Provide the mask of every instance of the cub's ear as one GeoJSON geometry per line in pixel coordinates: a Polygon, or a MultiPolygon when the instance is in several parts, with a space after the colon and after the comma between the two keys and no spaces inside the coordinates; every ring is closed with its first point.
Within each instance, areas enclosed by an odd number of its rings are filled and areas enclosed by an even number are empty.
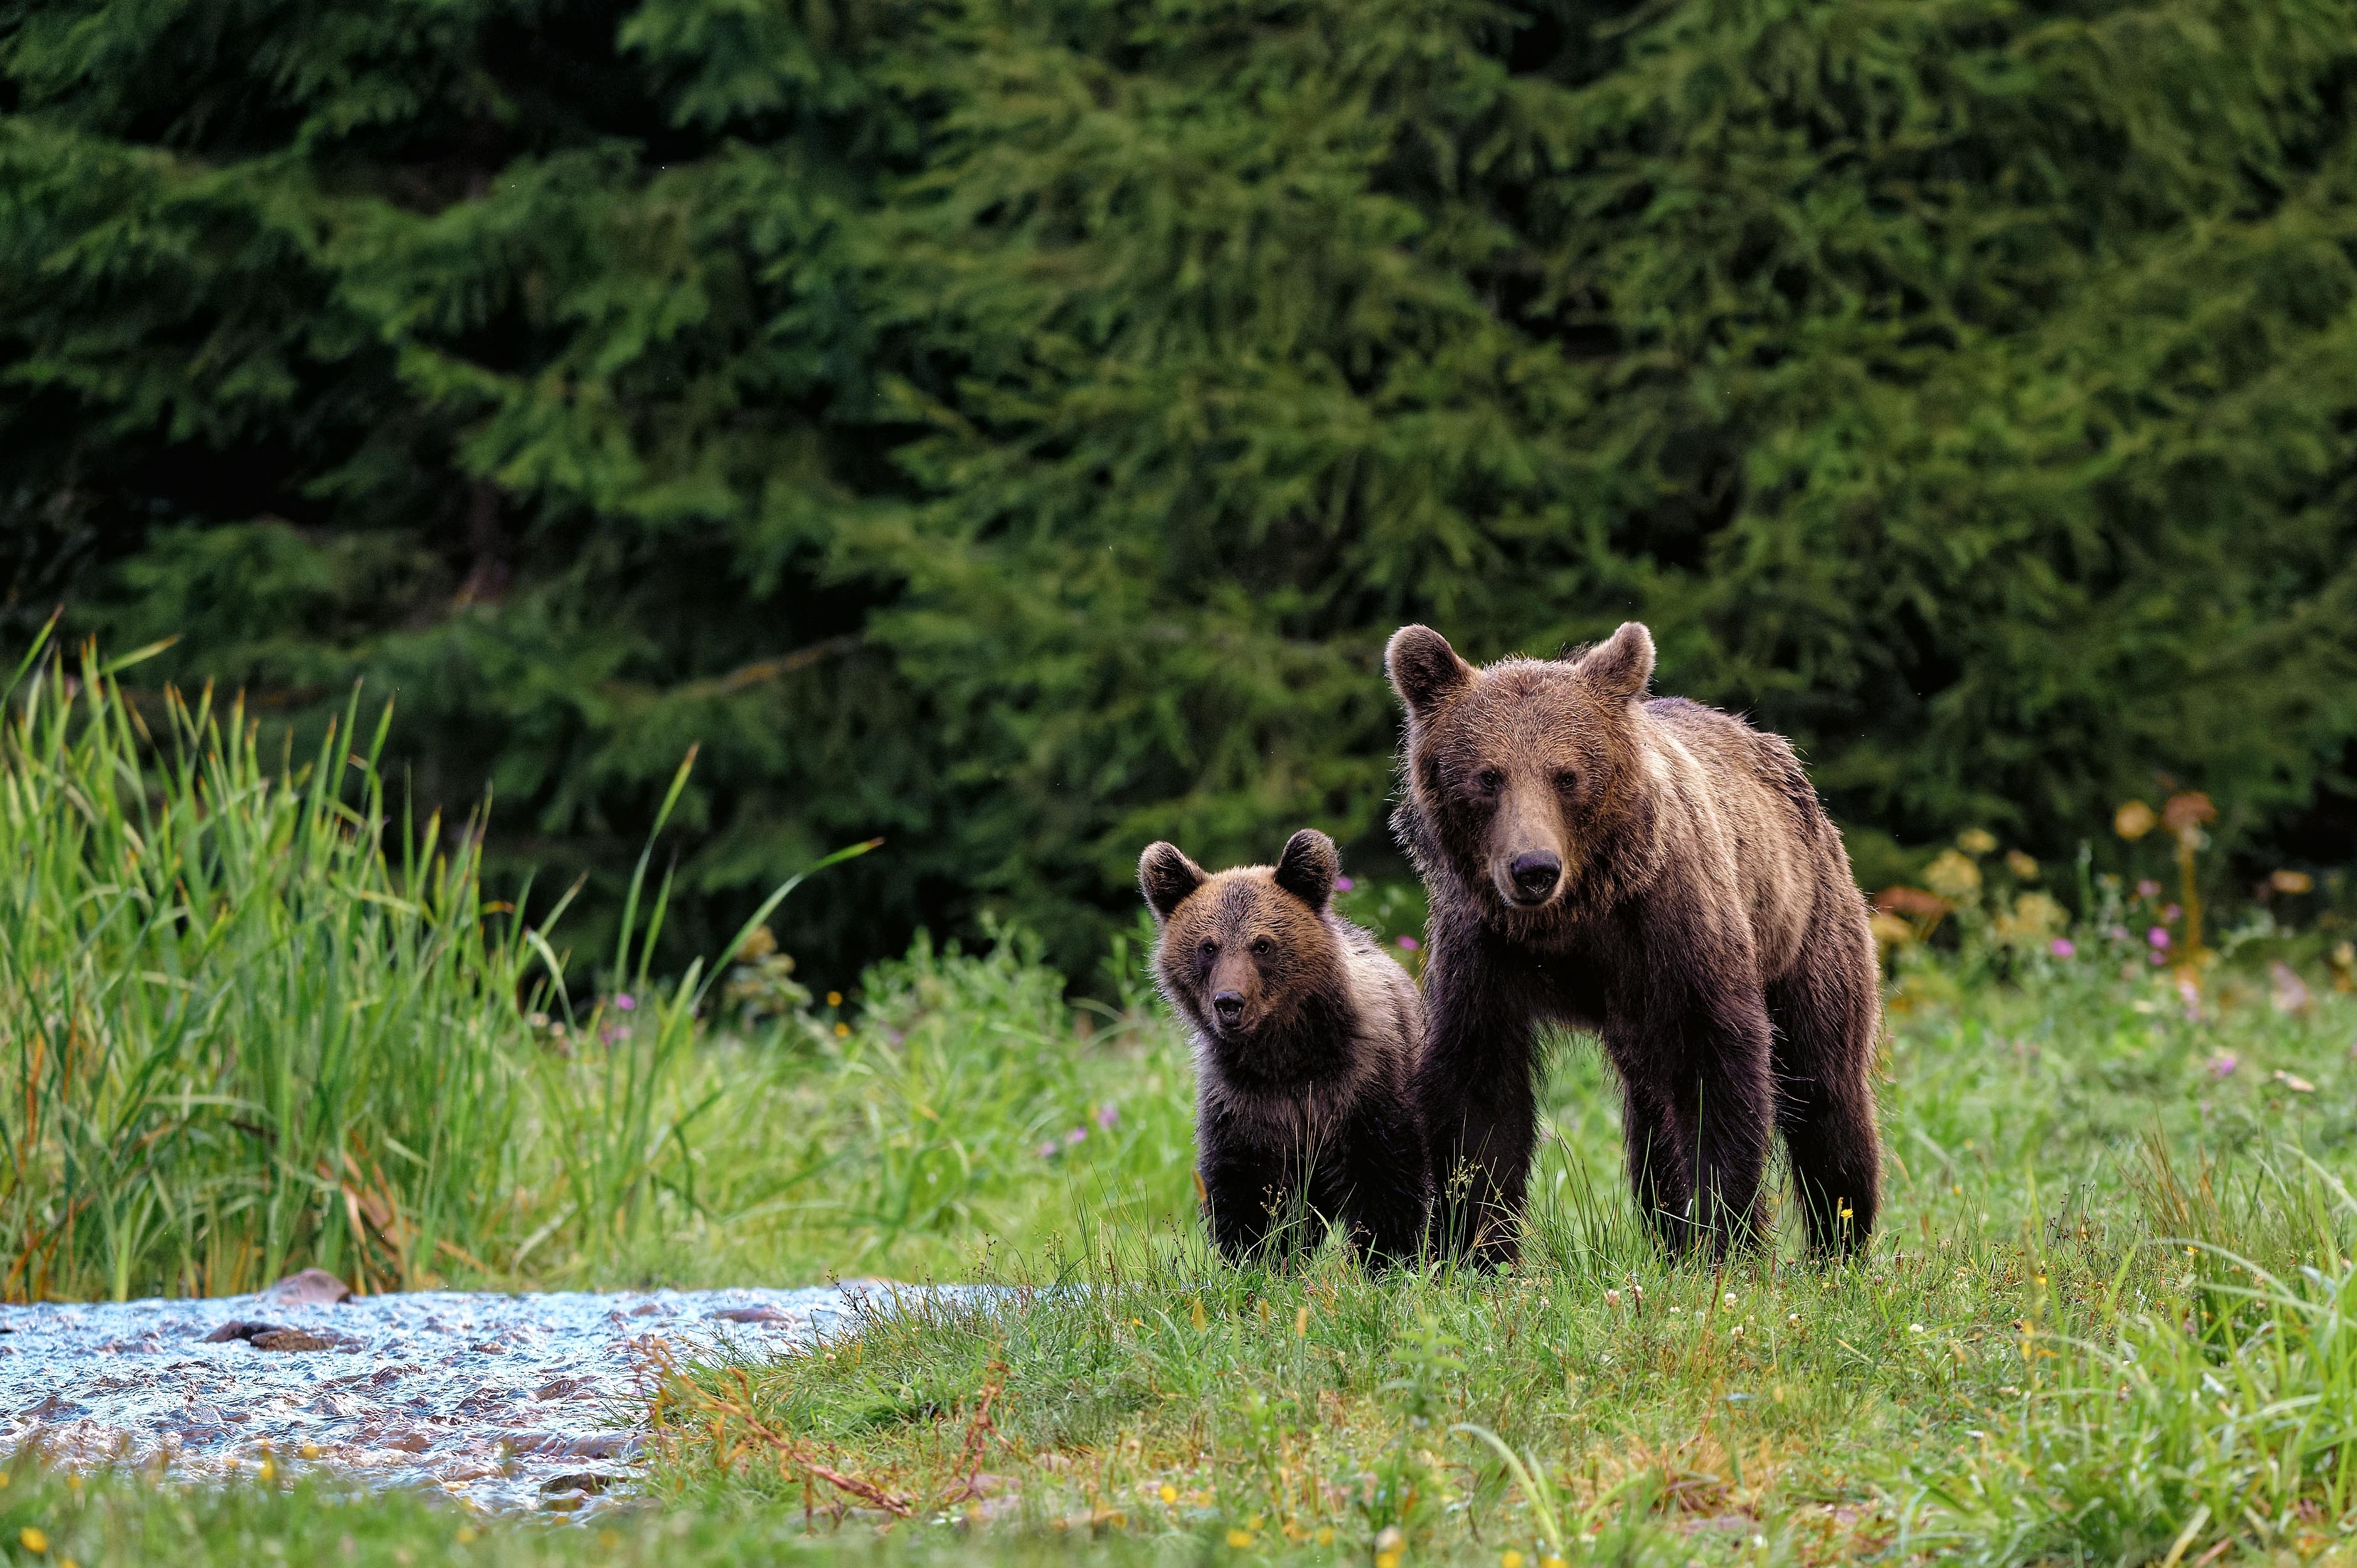
{"type": "Polygon", "coordinates": [[[1647,628],[1640,622],[1623,622],[1613,636],[1581,657],[1577,666],[1578,672],[1609,695],[1634,698],[1643,695],[1655,668],[1655,647],[1647,628]]]}
{"type": "Polygon", "coordinates": [[[1329,836],[1310,828],[1298,831],[1288,842],[1274,872],[1276,886],[1302,899],[1314,909],[1323,910],[1328,905],[1340,870],[1338,851],[1329,836]]]}
{"type": "Polygon", "coordinates": [[[1139,865],[1139,880],[1142,892],[1157,922],[1167,920],[1176,908],[1209,878],[1206,872],[1168,842],[1156,842],[1144,852],[1139,865]]]}
{"type": "Polygon", "coordinates": [[[1474,672],[1438,632],[1421,625],[1409,625],[1394,632],[1386,648],[1385,665],[1388,677],[1413,717],[1423,717],[1469,682],[1474,672]]]}

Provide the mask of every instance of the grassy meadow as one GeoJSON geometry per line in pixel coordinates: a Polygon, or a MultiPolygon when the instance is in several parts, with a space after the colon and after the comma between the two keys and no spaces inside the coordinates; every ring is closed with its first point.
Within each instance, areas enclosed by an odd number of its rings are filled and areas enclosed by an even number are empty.
{"type": "MultiPolygon", "coordinates": [[[[2075,929],[2040,891],[2056,873],[1970,845],[1942,871],[1956,913],[1899,930],[1882,1118],[1889,1154],[1886,1226],[1865,1262],[1829,1269],[1777,1251],[1715,1271],[1653,1254],[1619,1189],[1616,1101],[1592,1047],[1564,1041],[1546,1087],[1549,1126],[1523,1262],[1501,1277],[1437,1270],[1367,1279],[1330,1251],[1284,1274],[1221,1268],[1198,1234],[1185,1043],[1141,988],[1135,946],[1109,954],[1112,1002],[1076,1004],[1016,935],[970,953],[924,944],[858,978],[797,974],[752,920],[725,961],[671,978],[648,972],[668,897],[659,836],[612,951],[568,953],[561,888],[487,895],[470,824],[400,820],[372,708],[306,755],[265,752],[233,705],[135,702],[91,656],[19,671],[0,744],[0,1294],[12,1301],[241,1290],[314,1262],[371,1289],[804,1283],[828,1277],[996,1283],[1012,1294],[881,1317],[829,1351],[773,1365],[680,1367],[662,1387],[644,1495],[577,1522],[477,1519],[425,1498],[346,1499],[324,1478],[285,1474],[224,1491],[55,1475],[20,1457],[0,1492],[0,1552],[19,1562],[723,1563],[784,1561],[1484,1563],[1906,1561],[2153,1563],[2345,1560],[2357,1503],[2357,1011],[2345,950],[2256,918],[2212,938],[2210,963],[2179,967],[2191,931],[2168,895],[2084,876],[2075,929]]],[[[1393,937],[1412,929],[1413,899],[1369,887],[1351,897],[1393,937]]],[[[780,897],[824,900],[825,873],[780,897]]]]}

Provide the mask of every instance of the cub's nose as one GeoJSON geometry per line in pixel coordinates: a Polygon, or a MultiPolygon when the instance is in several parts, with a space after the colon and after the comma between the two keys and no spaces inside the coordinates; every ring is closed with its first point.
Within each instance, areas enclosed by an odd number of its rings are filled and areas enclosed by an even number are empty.
{"type": "Polygon", "coordinates": [[[1211,1000],[1211,1004],[1221,1025],[1232,1026],[1240,1021],[1244,1008],[1244,998],[1239,991],[1225,990],[1215,993],[1211,1000]]]}
{"type": "Polygon", "coordinates": [[[1522,901],[1534,904],[1544,900],[1553,892],[1560,877],[1561,863],[1555,854],[1544,851],[1527,853],[1515,856],[1509,868],[1513,887],[1522,901]]]}

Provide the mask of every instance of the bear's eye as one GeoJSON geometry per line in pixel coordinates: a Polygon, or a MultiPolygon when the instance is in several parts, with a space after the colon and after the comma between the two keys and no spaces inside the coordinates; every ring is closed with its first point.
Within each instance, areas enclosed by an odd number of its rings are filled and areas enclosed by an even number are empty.
{"type": "Polygon", "coordinates": [[[1254,939],[1251,945],[1251,951],[1257,956],[1265,956],[1273,950],[1273,941],[1266,935],[1254,939]]]}
{"type": "Polygon", "coordinates": [[[1575,792],[1578,783],[1578,776],[1576,771],[1567,768],[1559,770],[1555,775],[1555,786],[1558,791],[1567,795],[1575,792]]]}
{"type": "Polygon", "coordinates": [[[1210,939],[1205,939],[1199,943],[1199,955],[1204,958],[1209,958],[1216,953],[1218,946],[1216,940],[1210,939]]]}
{"type": "Polygon", "coordinates": [[[1483,768],[1477,774],[1475,781],[1478,790],[1484,795],[1494,795],[1502,788],[1503,780],[1501,772],[1495,768],[1483,768]]]}

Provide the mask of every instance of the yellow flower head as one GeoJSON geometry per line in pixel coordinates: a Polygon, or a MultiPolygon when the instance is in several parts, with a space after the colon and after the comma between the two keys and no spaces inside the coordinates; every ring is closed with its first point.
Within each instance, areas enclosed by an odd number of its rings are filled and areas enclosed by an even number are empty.
{"type": "Polygon", "coordinates": [[[1510,1549],[1502,1552],[1500,1559],[1500,1568],[1523,1568],[1524,1559],[1520,1552],[1510,1549]]]}
{"type": "Polygon", "coordinates": [[[1250,1547],[1254,1540],[1252,1533],[1240,1528],[1231,1528],[1226,1534],[1226,1542],[1231,1548],[1240,1550],[1250,1547]]]}
{"type": "Polygon", "coordinates": [[[2314,886],[2313,878],[2309,873],[2289,869],[2278,869],[2270,874],[2268,882],[2275,892],[2291,895],[2304,894],[2311,891],[2314,886]]]}
{"type": "Polygon", "coordinates": [[[2134,800],[2121,805],[2115,813],[2115,829],[2119,837],[2133,842],[2144,836],[2158,824],[2158,814],[2147,803],[2139,800],[2134,800]]]}
{"type": "Polygon", "coordinates": [[[1167,1505],[1174,1505],[1178,1499],[1178,1493],[1175,1486],[1166,1483],[1159,1487],[1158,1494],[1161,1501],[1167,1505]]]}
{"type": "Polygon", "coordinates": [[[1922,875],[1923,884],[1935,894],[1952,900],[1965,899],[1977,893],[1982,884],[1981,869],[1968,857],[1955,849],[1944,851],[1926,867],[1922,875]]]}
{"type": "Polygon", "coordinates": [[[2041,868],[2036,859],[2019,849],[2007,851],[2005,858],[2007,865],[2017,878],[2027,881],[2040,878],[2041,868]]]}
{"type": "Polygon", "coordinates": [[[1997,848],[1997,839],[1984,828],[1971,828],[1959,833],[1956,840],[1957,847],[1974,856],[1986,854],[1997,848]]]}
{"type": "Polygon", "coordinates": [[[19,1534],[20,1544],[27,1552],[36,1554],[47,1553],[48,1543],[46,1533],[37,1527],[26,1526],[21,1529],[19,1534]]]}

